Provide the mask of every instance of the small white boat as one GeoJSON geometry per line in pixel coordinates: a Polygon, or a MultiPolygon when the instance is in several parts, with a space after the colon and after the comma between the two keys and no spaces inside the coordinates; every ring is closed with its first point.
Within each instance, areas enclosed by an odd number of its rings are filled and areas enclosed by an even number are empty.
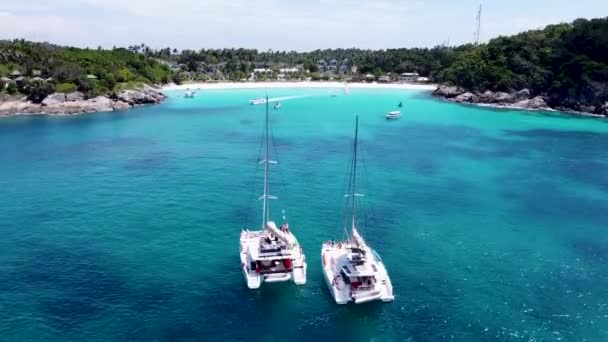
{"type": "Polygon", "coordinates": [[[185,98],[194,98],[196,93],[197,92],[191,91],[186,91],[184,95],[185,98]]]}
{"type": "Polygon", "coordinates": [[[257,98],[255,99],[251,99],[250,102],[251,105],[265,104],[267,101],[267,99],[261,98],[257,98]]]}
{"type": "Polygon", "coordinates": [[[374,301],[390,302],[394,300],[393,287],[385,266],[378,254],[369,246],[360,234],[358,230],[359,223],[356,216],[355,197],[363,196],[355,192],[357,168],[358,119],[357,117],[353,154],[350,173],[349,194],[345,196],[346,200],[346,206],[344,232],[347,237],[347,241],[337,242],[331,241],[323,243],[321,256],[322,262],[322,268],[327,287],[335,301],[339,305],[346,304],[350,302],[358,304],[374,301]],[[349,232],[348,225],[350,225],[350,234],[349,232]]]}
{"type": "MultiPolygon", "coordinates": [[[[260,198],[262,202],[262,224],[259,230],[252,231],[248,229],[242,231],[240,237],[240,255],[241,267],[248,289],[258,289],[263,282],[270,283],[291,281],[297,285],[304,285],[306,281],[307,263],[302,249],[286,221],[278,229],[276,223],[270,220],[269,200],[277,198],[269,194],[269,168],[278,162],[270,160],[269,147],[269,119],[268,100],[266,97],[265,135],[264,144],[265,150],[263,160],[259,163],[264,165],[264,183],[263,194],[260,198]]],[[[283,211],[283,221],[285,216],[283,211]]]]}
{"type": "Polygon", "coordinates": [[[386,119],[397,119],[401,117],[401,111],[392,111],[385,115],[386,119]]]}

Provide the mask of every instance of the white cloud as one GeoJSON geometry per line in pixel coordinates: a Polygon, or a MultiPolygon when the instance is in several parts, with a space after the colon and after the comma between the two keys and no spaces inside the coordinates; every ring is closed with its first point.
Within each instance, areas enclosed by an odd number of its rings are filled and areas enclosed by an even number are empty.
{"type": "Polygon", "coordinates": [[[5,36],[20,37],[25,37],[31,39],[47,37],[43,39],[51,39],[59,35],[74,34],[76,29],[68,20],[57,16],[49,15],[36,16],[24,15],[17,15],[5,12],[6,15],[2,15],[2,20],[0,20],[0,30],[5,36]]]}
{"type": "MultiPolygon", "coordinates": [[[[479,0],[463,0],[459,3],[412,0],[176,0],[1,0],[4,15],[0,21],[2,36],[42,39],[64,44],[95,46],[122,46],[144,42],[153,47],[168,46],[182,48],[237,47],[308,50],[317,48],[340,47],[384,48],[394,47],[433,46],[450,38],[453,44],[471,42],[473,37],[475,12],[479,0]]],[[[514,4],[492,3],[485,7],[482,28],[482,38],[486,39],[501,34],[510,34],[551,22],[559,22],[561,18],[597,12],[599,5],[592,3],[599,0],[578,0],[587,4],[578,4],[571,10],[562,5],[551,8],[525,0],[512,0],[513,3],[526,3],[525,19],[514,4]]]]}

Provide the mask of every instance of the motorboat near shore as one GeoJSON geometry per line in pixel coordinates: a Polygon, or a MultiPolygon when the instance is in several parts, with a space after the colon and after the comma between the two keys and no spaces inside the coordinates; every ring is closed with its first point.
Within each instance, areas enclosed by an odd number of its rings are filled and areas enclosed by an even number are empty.
{"type": "Polygon", "coordinates": [[[257,99],[252,99],[250,100],[250,104],[253,105],[265,104],[267,101],[267,99],[263,98],[255,98],[257,99]]]}
{"type": "Polygon", "coordinates": [[[401,111],[392,111],[388,113],[387,112],[386,117],[385,115],[386,119],[392,120],[400,118],[402,114],[401,115],[401,111]]]}

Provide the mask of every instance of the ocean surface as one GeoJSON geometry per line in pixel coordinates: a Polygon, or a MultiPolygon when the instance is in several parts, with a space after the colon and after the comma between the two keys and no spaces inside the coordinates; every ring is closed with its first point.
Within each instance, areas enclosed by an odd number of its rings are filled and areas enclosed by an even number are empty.
{"type": "Polygon", "coordinates": [[[0,118],[0,341],[529,341],[608,341],[608,121],[560,114],[467,107],[435,100],[425,91],[352,89],[349,97],[330,89],[271,89],[270,97],[294,97],[282,101],[282,108],[271,111],[273,158],[280,162],[271,169],[271,192],[280,199],[271,203],[271,217],[280,222],[283,209],[308,258],[308,284],[299,288],[290,283],[266,285],[259,291],[248,291],[239,267],[238,240],[242,227],[258,228],[261,224],[262,171],[258,163],[263,130],[264,106],[249,106],[248,99],[265,96],[265,90],[203,90],[193,99],[183,99],[183,92],[171,92],[165,104],[119,112],[65,117],[33,116],[0,118]],[[360,117],[361,162],[359,187],[364,194],[363,235],[384,259],[395,287],[396,301],[358,306],[336,306],[326,289],[320,265],[321,242],[342,237],[343,200],[356,112],[360,117]],[[383,115],[404,101],[403,118],[387,122],[383,115]]]}

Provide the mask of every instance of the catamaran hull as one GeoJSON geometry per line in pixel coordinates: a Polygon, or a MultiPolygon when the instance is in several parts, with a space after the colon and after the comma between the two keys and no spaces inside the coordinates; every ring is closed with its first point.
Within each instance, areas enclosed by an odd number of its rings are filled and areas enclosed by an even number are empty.
{"type": "Polygon", "coordinates": [[[245,267],[243,267],[243,274],[245,278],[248,288],[254,290],[254,289],[258,289],[261,285],[261,278],[259,274],[255,274],[255,275],[249,273],[245,267]]]}
{"type": "Polygon", "coordinates": [[[332,285],[333,273],[331,270],[326,269],[322,261],[322,267],[325,281],[329,291],[337,305],[343,305],[347,304],[350,300],[349,298],[342,295],[340,291],[339,291],[332,285]]]}
{"type": "MultiPolygon", "coordinates": [[[[251,243],[258,245],[256,238],[260,232],[254,231],[244,231],[241,233],[240,246],[240,250],[241,268],[248,288],[253,289],[259,289],[262,283],[275,283],[292,281],[297,285],[305,285],[307,268],[306,258],[301,249],[297,245],[297,240],[295,243],[297,248],[295,257],[291,259],[291,264],[294,267],[283,272],[269,273],[262,272],[260,273],[253,269],[247,268],[254,260],[250,258],[247,247],[251,243]]],[[[279,239],[283,239],[291,244],[295,242],[289,239],[289,235],[285,235],[280,231],[270,228],[279,239]]]]}
{"type": "Polygon", "coordinates": [[[344,305],[349,303],[360,304],[376,301],[381,301],[386,303],[391,302],[394,300],[392,284],[384,266],[381,261],[377,261],[377,264],[380,269],[378,275],[380,282],[375,290],[368,293],[354,293],[353,295],[343,282],[339,281],[339,276],[337,277],[331,266],[331,257],[329,253],[322,252],[322,268],[326,284],[330,293],[338,305],[344,305]]]}
{"type": "Polygon", "coordinates": [[[305,262],[304,262],[303,266],[298,268],[294,268],[292,272],[292,277],[295,284],[299,286],[307,284],[306,283],[306,272],[307,266],[305,262]]]}

